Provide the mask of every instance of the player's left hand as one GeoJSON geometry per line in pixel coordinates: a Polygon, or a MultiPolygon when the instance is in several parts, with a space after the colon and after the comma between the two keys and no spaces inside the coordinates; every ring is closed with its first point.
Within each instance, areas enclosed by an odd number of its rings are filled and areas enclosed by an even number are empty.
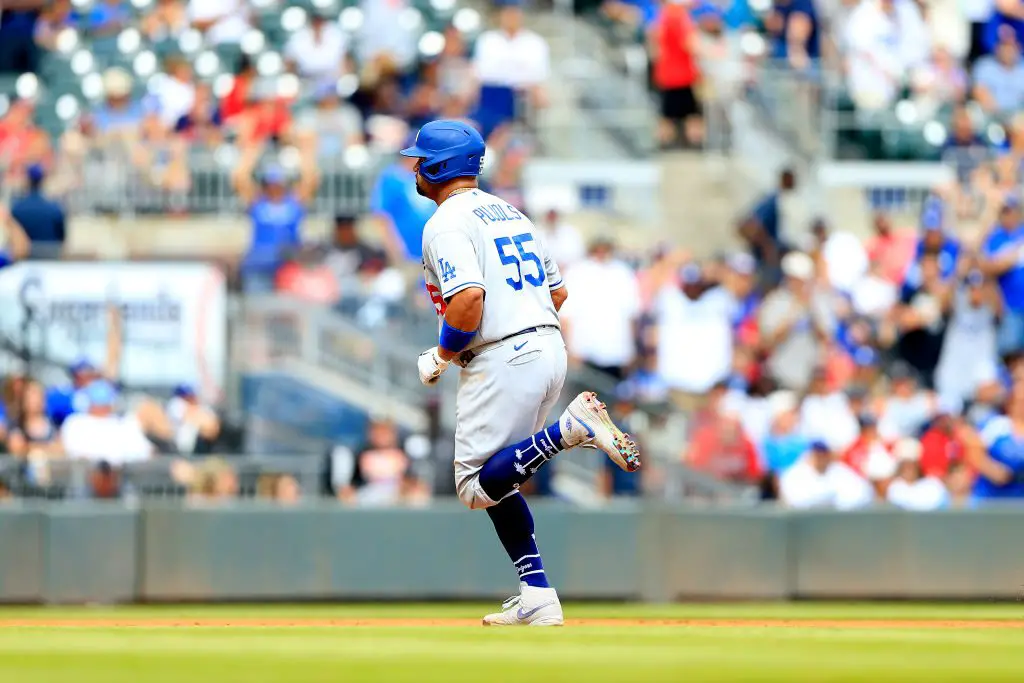
{"type": "Polygon", "coordinates": [[[420,354],[417,362],[420,379],[424,385],[432,385],[436,383],[438,379],[447,369],[450,363],[439,356],[437,347],[433,347],[420,354]]]}

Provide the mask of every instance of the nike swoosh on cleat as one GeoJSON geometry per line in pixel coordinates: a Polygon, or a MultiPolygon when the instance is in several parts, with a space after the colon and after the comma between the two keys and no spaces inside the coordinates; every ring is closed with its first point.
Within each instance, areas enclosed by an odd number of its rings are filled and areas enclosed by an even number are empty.
{"type": "Polygon", "coordinates": [[[528,342],[529,341],[525,341],[520,344],[513,347],[514,351],[518,351],[525,346],[528,342]]]}
{"type": "Polygon", "coordinates": [[[540,610],[544,608],[555,604],[555,600],[551,600],[525,612],[521,606],[517,612],[517,618],[521,620],[527,619],[540,610]]]}
{"type": "Polygon", "coordinates": [[[593,438],[595,434],[594,430],[585,422],[574,415],[573,416],[587,431],[588,437],[593,438]]]}

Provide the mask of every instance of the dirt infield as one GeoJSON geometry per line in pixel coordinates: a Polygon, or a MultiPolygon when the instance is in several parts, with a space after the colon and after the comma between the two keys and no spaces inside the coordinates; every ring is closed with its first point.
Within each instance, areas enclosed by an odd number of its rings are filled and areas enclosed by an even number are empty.
{"type": "MultiPolygon", "coordinates": [[[[0,619],[0,630],[16,628],[296,628],[340,628],[379,627],[405,628],[426,627],[475,627],[480,625],[479,620],[442,618],[291,619],[199,618],[190,619],[156,618],[135,619],[98,617],[73,619],[0,619]]],[[[701,627],[756,628],[875,629],[1024,629],[1024,620],[908,620],[852,619],[846,620],[780,619],[568,619],[566,625],[573,627],[701,627]]]]}

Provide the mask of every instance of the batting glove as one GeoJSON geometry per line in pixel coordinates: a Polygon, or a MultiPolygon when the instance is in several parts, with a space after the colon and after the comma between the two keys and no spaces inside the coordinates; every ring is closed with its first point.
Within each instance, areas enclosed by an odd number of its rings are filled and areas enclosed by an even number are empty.
{"type": "Polygon", "coordinates": [[[439,378],[447,369],[450,363],[439,356],[437,347],[433,347],[420,354],[417,362],[420,379],[424,385],[432,385],[436,383],[439,378]]]}

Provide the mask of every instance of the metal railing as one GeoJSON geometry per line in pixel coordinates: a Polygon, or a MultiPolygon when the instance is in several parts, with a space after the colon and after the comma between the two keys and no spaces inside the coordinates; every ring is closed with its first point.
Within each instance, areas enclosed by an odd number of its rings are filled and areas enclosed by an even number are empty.
{"type": "MultiPolygon", "coordinates": [[[[225,145],[215,150],[202,148],[189,149],[181,159],[175,159],[173,150],[157,148],[142,157],[121,151],[115,146],[90,150],[82,156],[62,155],[52,181],[53,189],[73,215],[106,214],[129,216],[140,214],[237,214],[245,211],[232,183],[231,175],[238,156],[233,146],[225,145]]],[[[338,157],[318,160],[319,186],[309,205],[309,212],[328,216],[338,212],[358,213],[366,209],[373,182],[384,160],[373,156],[365,166],[353,167],[338,157]]]]}

